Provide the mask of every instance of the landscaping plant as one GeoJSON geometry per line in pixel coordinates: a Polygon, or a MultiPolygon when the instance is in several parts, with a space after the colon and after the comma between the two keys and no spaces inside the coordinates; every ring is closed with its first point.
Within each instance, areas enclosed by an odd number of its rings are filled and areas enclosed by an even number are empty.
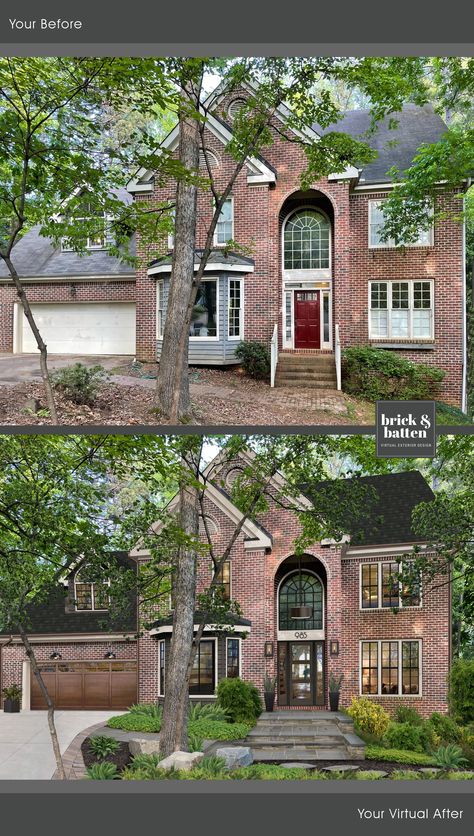
{"type": "Polygon", "coordinates": [[[71,366],[61,369],[54,373],[51,377],[54,388],[61,392],[70,400],[75,404],[93,406],[96,400],[100,385],[108,379],[108,374],[102,366],[98,365],[88,367],[79,362],[71,366]]]}
{"type": "Polygon", "coordinates": [[[347,712],[351,717],[356,725],[362,732],[366,732],[380,739],[383,737],[390,723],[390,717],[383,707],[373,702],[366,697],[353,697],[347,712]]]}
{"type": "Polygon", "coordinates": [[[241,341],[237,346],[235,352],[236,358],[240,360],[245,373],[249,376],[255,379],[268,381],[270,373],[270,357],[268,349],[266,345],[257,341],[241,341]]]}
{"type": "Polygon", "coordinates": [[[90,737],[89,743],[89,747],[93,754],[100,760],[105,760],[108,756],[113,754],[119,750],[120,746],[119,741],[114,738],[103,736],[90,737]]]}
{"type": "Polygon", "coordinates": [[[94,780],[113,780],[119,778],[116,765],[106,761],[94,764],[87,769],[86,778],[94,780]]]}
{"type": "Polygon", "coordinates": [[[435,764],[444,770],[456,769],[468,764],[468,760],[464,757],[462,749],[457,744],[449,744],[446,746],[441,746],[434,754],[435,764]]]}
{"type": "Polygon", "coordinates": [[[462,724],[467,724],[474,721],[474,659],[456,659],[452,665],[449,676],[449,692],[448,696],[451,714],[455,720],[462,724]]]}
{"type": "Polygon", "coordinates": [[[246,723],[253,725],[262,711],[262,705],[260,695],[257,689],[253,683],[244,681],[237,677],[221,679],[218,684],[217,691],[218,701],[220,705],[234,723],[246,723]]]}
{"type": "Polygon", "coordinates": [[[343,352],[343,387],[344,391],[370,401],[389,399],[409,400],[414,399],[435,399],[439,393],[441,383],[445,375],[444,371],[436,367],[409,361],[390,351],[367,346],[346,348],[343,352]]]}
{"type": "Polygon", "coordinates": [[[412,725],[406,721],[402,723],[390,723],[384,735],[383,741],[387,743],[388,747],[401,750],[420,752],[425,752],[431,747],[434,741],[433,732],[429,725],[425,723],[417,725],[412,725]]]}

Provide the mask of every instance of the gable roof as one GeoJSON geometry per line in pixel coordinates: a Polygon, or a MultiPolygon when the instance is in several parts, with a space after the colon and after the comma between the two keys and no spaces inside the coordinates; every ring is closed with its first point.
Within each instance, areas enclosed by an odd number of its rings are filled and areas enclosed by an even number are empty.
{"type": "MultiPolygon", "coordinates": [[[[353,516],[348,512],[346,518],[351,547],[360,546],[425,542],[414,530],[412,524],[412,512],[419,503],[432,501],[435,497],[427,482],[419,471],[406,472],[362,477],[345,480],[349,494],[355,484],[360,485],[363,491],[362,511],[353,516]]],[[[311,499],[316,506],[319,493],[327,491],[334,482],[324,482],[305,488],[305,492],[311,499]]]]}
{"type": "Polygon", "coordinates": [[[371,124],[371,116],[368,110],[352,110],[345,112],[339,120],[323,130],[317,124],[313,127],[323,135],[333,130],[346,132],[352,137],[368,143],[378,154],[375,160],[365,165],[360,173],[359,184],[390,183],[391,179],[386,172],[394,165],[402,172],[406,171],[410,166],[421,144],[438,142],[448,128],[429,103],[421,107],[413,104],[405,104],[401,111],[390,114],[378,123],[373,133],[368,134],[371,124]],[[398,122],[398,126],[392,129],[389,122],[394,119],[398,122]]]}
{"type": "MultiPolygon", "coordinates": [[[[44,237],[40,235],[40,226],[35,226],[27,232],[15,245],[12,251],[12,260],[16,270],[21,278],[37,278],[41,279],[52,278],[93,277],[97,276],[114,278],[135,277],[135,269],[120,259],[109,255],[106,250],[90,250],[86,255],[80,255],[74,252],[63,252],[60,245],[54,245],[51,239],[44,237]]],[[[125,189],[117,189],[117,196],[127,204],[131,203],[131,198],[125,189]]],[[[11,279],[7,268],[2,259],[0,263],[0,279],[11,279]]],[[[130,243],[130,254],[135,255],[135,240],[133,236],[130,243]]]]}

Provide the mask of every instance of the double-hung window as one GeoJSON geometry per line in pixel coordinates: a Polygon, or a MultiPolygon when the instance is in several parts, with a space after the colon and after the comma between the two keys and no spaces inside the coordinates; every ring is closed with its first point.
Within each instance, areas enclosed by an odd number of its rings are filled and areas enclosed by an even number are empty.
{"type": "MultiPolygon", "coordinates": [[[[369,200],[369,249],[395,247],[396,245],[393,239],[382,240],[381,233],[385,221],[383,209],[383,200],[369,200]]],[[[433,246],[433,227],[427,229],[419,229],[417,240],[403,244],[401,241],[400,246],[405,246],[409,247],[418,246],[433,246]]]]}
{"type": "Polygon", "coordinates": [[[223,246],[230,240],[234,239],[233,198],[228,198],[224,203],[219,216],[216,227],[214,237],[214,245],[223,246]]]}
{"type": "Polygon", "coordinates": [[[396,561],[374,563],[361,563],[360,584],[360,606],[362,610],[373,609],[395,609],[421,606],[421,578],[412,563],[400,564],[396,561]]]}
{"type": "Polygon", "coordinates": [[[362,695],[389,695],[387,696],[421,695],[421,640],[372,640],[361,642],[361,652],[360,659],[361,663],[360,678],[362,695]]]}
{"type": "Polygon", "coordinates": [[[391,281],[369,281],[369,339],[399,339],[426,340],[433,339],[434,331],[433,302],[433,282],[428,280],[391,281]]]}
{"type": "Polygon", "coordinates": [[[240,279],[229,279],[228,292],[228,338],[232,340],[239,340],[243,339],[243,281],[240,279]]]}

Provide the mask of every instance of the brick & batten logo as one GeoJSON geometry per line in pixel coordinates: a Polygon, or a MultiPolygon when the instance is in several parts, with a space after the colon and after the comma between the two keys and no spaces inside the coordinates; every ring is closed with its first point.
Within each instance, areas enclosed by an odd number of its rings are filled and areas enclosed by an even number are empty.
{"type": "Polygon", "coordinates": [[[436,414],[435,403],[431,401],[377,401],[376,406],[376,444],[378,457],[434,457],[436,453],[436,414]]]}

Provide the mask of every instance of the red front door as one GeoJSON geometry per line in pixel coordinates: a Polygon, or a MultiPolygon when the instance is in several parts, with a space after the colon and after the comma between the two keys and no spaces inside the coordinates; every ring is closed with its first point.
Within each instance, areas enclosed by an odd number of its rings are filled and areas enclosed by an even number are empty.
{"type": "Polygon", "coordinates": [[[295,294],[295,348],[320,348],[320,295],[318,291],[297,291],[295,294]]]}

